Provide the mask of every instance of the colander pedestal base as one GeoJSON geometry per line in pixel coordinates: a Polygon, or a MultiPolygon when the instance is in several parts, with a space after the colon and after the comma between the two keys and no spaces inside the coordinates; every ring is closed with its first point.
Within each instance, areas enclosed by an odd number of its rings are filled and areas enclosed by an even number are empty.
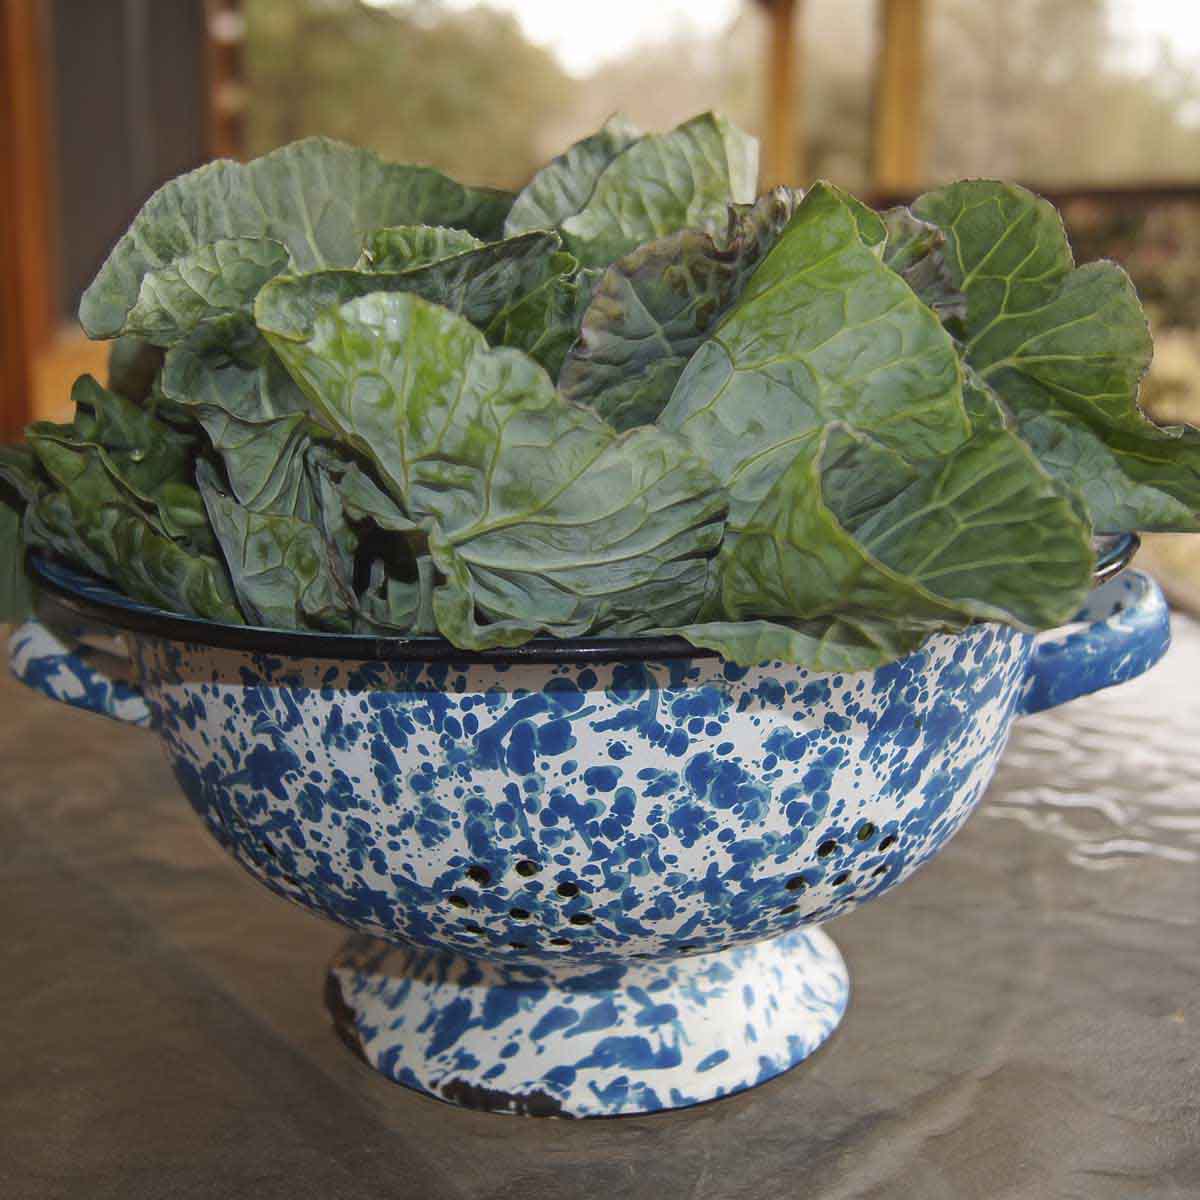
{"type": "Polygon", "coordinates": [[[586,1117],[646,1113],[682,1107],[736,1093],[779,1074],[808,1057],[835,1029],[847,1005],[849,982],[843,958],[827,934],[807,929],[748,946],[692,957],[623,963],[550,966],[486,961],[353,936],[330,964],[326,1000],[340,1035],[369,1065],[404,1086],[467,1108],[534,1116],[586,1117]]]}

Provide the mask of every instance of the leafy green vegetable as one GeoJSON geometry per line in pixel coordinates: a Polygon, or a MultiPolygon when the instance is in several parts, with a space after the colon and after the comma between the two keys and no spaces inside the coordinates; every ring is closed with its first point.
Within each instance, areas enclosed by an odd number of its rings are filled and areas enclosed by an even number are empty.
{"type": "Polygon", "coordinates": [[[335,570],[358,583],[356,628],[381,634],[426,635],[438,633],[431,604],[436,572],[428,552],[426,536],[393,499],[378,486],[359,463],[324,446],[309,453],[308,463],[319,479],[320,524],[335,558],[335,570]]]}
{"type": "Polygon", "coordinates": [[[34,587],[24,565],[25,548],[20,531],[23,508],[8,502],[0,491],[0,541],[6,561],[0,569],[0,623],[20,622],[34,610],[34,587]]]}
{"type": "Polygon", "coordinates": [[[883,260],[888,267],[901,275],[917,295],[953,330],[958,330],[966,316],[966,298],[956,285],[944,253],[945,235],[937,226],[918,219],[906,207],[897,207],[885,211],[881,216],[887,233],[883,260]]]}
{"type": "Polygon", "coordinates": [[[241,608],[251,622],[271,627],[293,627],[307,624],[320,629],[347,631],[353,628],[354,597],[348,582],[338,577],[326,538],[317,526],[299,517],[254,511],[222,491],[217,475],[209,463],[202,461],[197,466],[197,482],[225,558],[241,608]]]}
{"type": "Polygon", "coordinates": [[[136,337],[124,336],[112,341],[109,352],[107,385],[109,389],[133,401],[141,403],[151,395],[157,375],[162,366],[164,354],[162,349],[136,337]]]}
{"type": "Polygon", "coordinates": [[[398,569],[382,555],[371,562],[369,579],[362,595],[359,619],[360,627],[383,634],[398,634],[414,636],[427,636],[439,633],[434,608],[434,591],[436,583],[436,570],[431,555],[423,554],[398,569]]]}
{"type": "Polygon", "coordinates": [[[164,348],[187,337],[200,324],[241,314],[247,318],[254,298],[265,283],[288,266],[288,251],[281,243],[261,238],[222,239],[203,246],[142,278],[137,301],[126,317],[123,332],[164,348]]]}
{"type": "Polygon", "coordinates": [[[0,448],[0,616],[22,616],[32,602],[25,548],[72,562],[143,602],[216,620],[405,637],[439,635],[466,649],[516,645],[531,638],[676,632],[743,665],[779,658],[818,670],[867,671],[916,650],[931,634],[989,620],[1032,631],[1069,620],[1091,584],[1091,527],[1200,529],[1200,430],[1153,427],[1135,403],[1151,348],[1140,308],[1124,273],[1108,262],[1076,268],[1054,209],[1018,187],[981,181],[951,185],[881,214],[824,182],[803,195],[780,188],[754,202],[755,143],[721,118],[707,113],[667,133],[642,136],[619,116],[538,172],[516,198],[315,138],[244,165],[220,161],[168,184],[149,200],[85,294],[80,317],[92,336],[115,337],[107,390],[88,376],[76,384],[74,421],[30,425],[26,447],[0,448]]]}
{"type": "Polygon", "coordinates": [[[738,301],[688,363],[659,422],[682,433],[711,466],[730,494],[728,549],[781,474],[789,468],[806,441],[815,441],[825,425],[840,421],[911,462],[951,452],[967,438],[969,425],[962,399],[960,366],[951,341],[933,314],[860,238],[855,213],[837,189],[819,183],[805,196],[785,232],[745,286],[738,301]]]}
{"type": "Polygon", "coordinates": [[[23,620],[33,611],[35,590],[25,564],[26,547],[21,530],[23,514],[27,505],[35,503],[40,490],[36,478],[36,461],[29,447],[0,446],[0,623],[13,623],[23,620]]]}
{"type": "MultiPolygon", "coordinates": [[[[885,256],[889,230],[883,218],[873,210],[853,196],[838,189],[837,195],[853,217],[858,234],[863,244],[874,252],[876,257],[882,260],[885,256]]],[[[831,186],[824,183],[825,188],[831,186]]]]}
{"type": "Polygon", "coordinates": [[[644,136],[614,158],[600,174],[590,197],[580,210],[560,223],[566,246],[584,266],[605,266],[647,241],[682,229],[717,227],[725,222],[728,203],[753,203],[757,171],[757,143],[724,119],[709,113],[689,121],[666,134],[644,136]]]}
{"type": "Polygon", "coordinates": [[[262,290],[255,305],[257,325],[268,334],[298,340],[309,338],[317,314],[325,308],[377,292],[410,292],[456,312],[478,327],[485,329],[531,292],[562,272],[558,235],[539,231],[443,259],[413,270],[398,272],[336,270],[281,276],[262,290]]]}
{"type": "Polygon", "coordinates": [[[27,436],[43,466],[53,474],[46,458],[51,445],[83,451],[97,459],[119,489],[138,502],[162,534],[205,550],[213,549],[212,537],[190,477],[194,440],[158,420],[153,414],[99,385],[92,376],[84,375],[75,382],[72,395],[77,415],[70,426],[39,421],[28,427],[27,436]]]}
{"type": "Polygon", "coordinates": [[[315,430],[304,397],[273,355],[256,364],[201,355],[185,344],[174,348],[167,355],[161,379],[163,394],[185,410],[194,413],[224,465],[233,493],[241,504],[258,511],[312,517],[314,508],[302,458],[315,430]]]}
{"type": "Polygon", "coordinates": [[[1153,353],[1145,318],[1129,279],[1117,265],[1105,261],[1076,268],[1060,219],[1051,205],[1016,185],[970,180],[924,195],[913,205],[914,214],[944,230],[952,279],[968,300],[962,352],[965,359],[1013,412],[1018,428],[1048,470],[1083,496],[1097,528],[1110,532],[1131,529],[1200,529],[1200,433],[1189,428],[1162,429],[1149,422],[1137,407],[1138,386],[1153,353]]]}
{"type": "MultiPolygon", "coordinates": [[[[844,615],[835,620],[793,621],[786,624],[758,619],[734,621],[705,621],[682,627],[651,631],[681,636],[695,646],[715,651],[733,663],[747,666],[776,661],[802,664],[811,670],[825,672],[853,672],[875,669],[884,657],[872,623],[860,625],[844,615]]],[[[929,627],[896,624],[887,628],[892,654],[896,657],[917,650],[929,633],[929,627]]]]}
{"type": "Polygon", "coordinates": [[[691,355],[740,294],[742,287],[790,221],[800,196],[780,187],[750,206],[732,207],[726,232],[720,237],[698,230],[685,230],[648,243],[619,259],[604,273],[583,316],[578,341],[570,351],[559,375],[559,387],[568,398],[587,404],[621,430],[657,419],[691,355]]]}
{"type": "Polygon", "coordinates": [[[591,196],[602,173],[616,157],[640,139],[640,132],[622,115],[616,114],[598,132],[578,142],[535,174],[531,181],[517,196],[505,222],[505,237],[511,237],[534,230],[556,228],[583,209],[591,196]]]}
{"type": "Polygon", "coordinates": [[[574,257],[565,253],[552,255],[551,266],[553,273],[494,316],[483,330],[490,344],[523,350],[554,376],[558,375],[568,352],[579,336],[580,328],[602,272],[594,269],[579,269],[574,257]]]}
{"type": "Polygon", "coordinates": [[[408,294],[383,292],[319,313],[308,342],[267,334],[316,407],[354,450],[368,458],[405,511],[428,532],[433,561],[448,581],[433,594],[439,628],[461,646],[512,644],[542,630],[561,636],[647,626],[663,610],[684,621],[698,610],[707,573],[704,556],[719,543],[725,499],[710,474],[676,437],[647,427],[622,438],[591,414],[558,398],[545,372],[517,351],[488,348],[483,336],[455,314],[408,294]]]}
{"type": "Polygon", "coordinates": [[[278,336],[305,339],[319,310],[375,292],[410,292],[461,315],[485,333],[490,343],[522,349],[555,373],[575,339],[599,272],[579,270],[575,257],[559,251],[560,241],[555,233],[536,232],[466,251],[402,272],[332,271],[281,277],[261,292],[256,310],[259,326],[278,336]]]}
{"type": "Polygon", "coordinates": [[[185,542],[167,535],[157,513],[123,485],[97,446],[73,445],[46,432],[30,432],[30,442],[41,465],[58,489],[39,500],[26,533],[30,542],[78,559],[136,599],[173,611],[189,612],[216,620],[237,623],[242,621],[223,563],[211,555],[189,548],[185,542]],[[82,541],[87,554],[80,554],[74,542],[82,541]]]}
{"type": "Polygon", "coordinates": [[[414,269],[466,251],[480,249],[485,243],[464,230],[441,226],[411,225],[387,228],[373,232],[367,240],[358,264],[359,269],[383,272],[395,272],[414,269]]]}
{"type": "Polygon", "coordinates": [[[376,230],[395,225],[438,224],[460,228],[484,239],[499,234],[513,198],[506,193],[465,187],[430,168],[385,163],[370,152],[323,138],[309,138],[282,148],[244,165],[223,159],[167,183],[149,199],[83,296],[79,318],[90,337],[112,337],[124,332],[146,276],[179,263],[203,247],[229,239],[269,239],[282,244],[299,272],[350,266],[358,259],[365,236],[376,230]]]}
{"type": "MultiPolygon", "coordinates": [[[[1016,437],[1005,431],[978,433],[932,469],[919,472],[891,452],[836,423],[808,443],[764,499],[735,544],[723,573],[719,610],[735,618],[745,612],[786,622],[801,618],[829,661],[874,667],[911,651],[932,632],[959,630],[974,619],[1001,620],[1030,630],[1066,621],[1080,605],[1090,584],[1093,561],[1088,528],[1016,437]]],[[[738,659],[740,635],[721,647],[719,632],[709,628],[704,643],[738,659]]]]}
{"type": "Polygon", "coordinates": [[[31,445],[0,447],[0,499],[9,510],[20,515],[21,544],[5,546],[4,566],[8,580],[4,589],[18,604],[10,619],[20,619],[19,598],[29,592],[31,584],[26,571],[25,552],[27,546],[54,551],[97,575],[108,575],[104,559],[90,549],[71,519],[66,494],[56,491],[53,483],[41,468],[31,445]]]}

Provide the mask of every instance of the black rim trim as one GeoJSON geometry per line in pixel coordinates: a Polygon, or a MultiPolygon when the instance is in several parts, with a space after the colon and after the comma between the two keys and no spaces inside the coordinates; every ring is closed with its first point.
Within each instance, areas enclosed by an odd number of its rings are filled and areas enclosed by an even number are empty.
{"type": "MultiPolygon", "coordinates": [[[[262,627],[226,625],[146,607],[132,607],[115,600],[103,600],[70,587],[47,571],[39,555],[34,553],[30,559],[40,587],[55,597],[56,601],[76,615],[119,629],[199,645],[280,655],[344,660],[514,664],[525,663],[617,662],[674,659],[707,659],[720,657],[717,651],[699,648],[678,636],[558,639],[536,638],[521,646],[479,651],[461,650],[442,637],[407,638],[279,630],[262,627]]],[[[1127,567],[1141,545],[1137,534],[1113,535],[1112,544],[1100,551],[1095,577],[1097,585],[1109,581],[1127,567]]]]}

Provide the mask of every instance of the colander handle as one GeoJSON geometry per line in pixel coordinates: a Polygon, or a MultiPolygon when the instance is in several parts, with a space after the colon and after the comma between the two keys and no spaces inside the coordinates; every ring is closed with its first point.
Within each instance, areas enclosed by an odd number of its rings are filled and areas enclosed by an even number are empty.
{"type": "Polygon", "coordinates": [[[1138,570],[1128,570],[1094,590],[1075,622],[1036,636],[1019,704],[1020,714],[1036,713],[1139,676],[1156,664],[1170,646],[1169,609],[1160,588],[1151,577],[1138,570]]]}
{"type": "Polygon", "coordinates": [[[133,665],[120,635],[94,627],[85,628],[74,624],[49,624],[33,617],[15,629],[8,640],[9,669],[20,682],[56,701],[133,725],[148,726],[151,720],[150,707],[136,679],[133,665]]]}

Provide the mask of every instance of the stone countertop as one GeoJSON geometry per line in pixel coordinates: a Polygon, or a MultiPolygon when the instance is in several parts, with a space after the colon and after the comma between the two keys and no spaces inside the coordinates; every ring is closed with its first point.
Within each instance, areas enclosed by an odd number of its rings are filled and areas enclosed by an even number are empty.
{"type": "Polygon", "coordinates": [[[233,1200],[399,1198],[418,1200],[768,1200],[976,1200],[1197,1200],[1200,1181],[1200,625],[1180,616],[1172,655],[1141,680],[1019,723],[990,794],[960,836],[911,883],[829,926],[852,970],[852,1006],[838,1033],[809,1061],[774,1081],[729,1100],[653,1117],[571,1123],[524,1120],[459,1111],[407,1092],[373,1074],[341,1046],[321,1008],[322,973],[342,934],[266,893],[211,843],[177,791],[157,743],[143,732],[58,707],[5,679],[0,684],[0,1049],[0,1195],[7,1200],[233,1200]]]}

